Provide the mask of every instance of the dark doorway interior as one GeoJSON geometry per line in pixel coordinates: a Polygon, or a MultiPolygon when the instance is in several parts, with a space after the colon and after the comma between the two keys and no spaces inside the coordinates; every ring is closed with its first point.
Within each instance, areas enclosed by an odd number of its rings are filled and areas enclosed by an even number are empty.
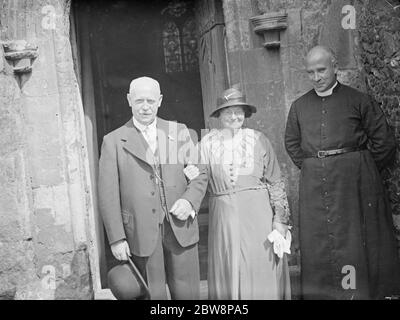
{"type": "MultiPolygon", "coordinates": [[[[199,138],[201,129],[205,128],[197,44],[197,30],[195,20],[194,1],[179,1],[145,0],[130,1],[80,0],[74,2],[74,13],[80,56],[81,70],[85,69],[84,63],[90,63],[92,87],[82,84],[84,96],[88,87],[94,97],[97,143],[99,152],[104,135],[124,124],[132,117],[126,98],[131,80],[141,76],[149,76],[158,80],[164,97],[162,106],[159,110],[159,116],[165,119],[178,121],[197,131],[199,138]]],[[[111,254],[105,233],[104,232],[100,261],[106,261],[100,267],[102,286],[107,288],[106,279],[107,270],[117,263],[111,254]]],[[[201,240],[200,244],[201,280],[207,279],[207,223],[200,223],[201,240]]],[[[208,213],[205,202],[200,213],[208,213]]],[[[83,82],[88,78],[87,74],[82,74],[83,82]]]]}
{"type": "Polygon", "coordinates": [[[157,79],[160,83],[164,97],[162,108],[159,111],[159,116],[169,120],[176,120],[199,132],[204,126],[204,120],[197,50],[196,27],[192,1],[178,2],[182,5],[173,5],[166,1],[157,0],[135,1],[103,1],[91,2],[89,13],[91,49],[94,74],[98,81],[95,81],[96,104],[99,108],[97,115],[98,136],[100,137],[120,126],[130,118],[131,114],[126,98],[130,81],[137,77],[146,75],[157,79]]]}

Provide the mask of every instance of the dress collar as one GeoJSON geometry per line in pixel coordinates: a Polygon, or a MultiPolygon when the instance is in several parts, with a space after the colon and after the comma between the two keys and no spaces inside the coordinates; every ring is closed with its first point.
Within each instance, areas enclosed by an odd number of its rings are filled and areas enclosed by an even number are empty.
{"type": "Polygon", "coordinates": [[[321,97],[326,97],[332,95],[334,89],[338,84],[337,80],[334,85],[329,89],[323,92],[319,92],[315,91],[318,96],[321,97]]]}

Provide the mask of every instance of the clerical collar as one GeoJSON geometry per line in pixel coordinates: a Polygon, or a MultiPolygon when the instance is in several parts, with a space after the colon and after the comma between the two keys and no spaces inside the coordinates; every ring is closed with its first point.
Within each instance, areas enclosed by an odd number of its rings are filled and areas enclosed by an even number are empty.
{"type": "Polygon", "coordinates": [[[315,91],[318,96],[323,97],[329,96],[332,95],[333,91],[333,89],[337,86],[338,82],[336,81],[334,85],[329,89],[323,92],[319,92],[315,91]]]}
{"type": "Polygon", "coordinates": [[[151,124],[147,125],[145,125],[136,120],[135,117],[132,117],[134,125],[138,129],[142,132],[146,130],[148,127],[151,131],[152,130],[156,129],[157,122],[157,118],[155,118],[153,122],[151,124]]]}

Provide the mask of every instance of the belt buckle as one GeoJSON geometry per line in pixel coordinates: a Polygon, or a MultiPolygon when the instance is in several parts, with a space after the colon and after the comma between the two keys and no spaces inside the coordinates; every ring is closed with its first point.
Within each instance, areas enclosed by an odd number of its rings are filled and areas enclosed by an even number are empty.
{"type": "Polygon", "coordinates": [[[326,152],[324,151],[318,151],[317,154],[317,158],[321,158],[319,159],[324,158],[326,157],[326,152]]]}

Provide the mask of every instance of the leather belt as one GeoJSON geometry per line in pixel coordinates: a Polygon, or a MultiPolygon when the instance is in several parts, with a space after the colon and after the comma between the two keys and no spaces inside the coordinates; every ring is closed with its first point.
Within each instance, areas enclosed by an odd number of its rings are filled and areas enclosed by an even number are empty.
{"type": "Polygon", "coordinates": [[[326,150],[319,150],[316,154],[306,153],[306,158],[323,158],[347,153],[352,152],[364,150],[367,149],[364,147],[345,147],[345,148],[326,150]]]}

